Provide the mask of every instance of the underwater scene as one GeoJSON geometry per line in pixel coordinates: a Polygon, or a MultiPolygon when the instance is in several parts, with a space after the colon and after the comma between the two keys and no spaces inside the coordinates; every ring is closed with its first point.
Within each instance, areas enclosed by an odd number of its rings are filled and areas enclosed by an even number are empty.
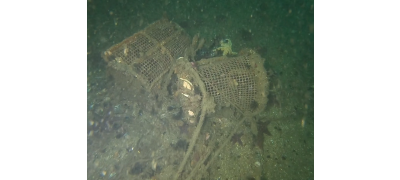
{"type": "Polygon", "coordinates": [[[134,1],[122,0],[87,0],[87,179],[104,179],[117,180],[130,179],[179,180],[183,179],[214,180],[237,180],[314,179],[314,1],[279,0],[265,1],[260,0],[248,1],[232,0],[228,1],[208,0],[177,1],[163,0],[134,1]]]}

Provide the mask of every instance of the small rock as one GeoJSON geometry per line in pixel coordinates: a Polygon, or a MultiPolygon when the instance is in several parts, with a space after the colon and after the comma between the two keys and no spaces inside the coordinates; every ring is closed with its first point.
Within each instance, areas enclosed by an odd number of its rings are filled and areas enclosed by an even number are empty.
{"type": "Polygon", "coordinates": [[[107,173],[104,169],[100,174],[103,178],[107,173]]]}

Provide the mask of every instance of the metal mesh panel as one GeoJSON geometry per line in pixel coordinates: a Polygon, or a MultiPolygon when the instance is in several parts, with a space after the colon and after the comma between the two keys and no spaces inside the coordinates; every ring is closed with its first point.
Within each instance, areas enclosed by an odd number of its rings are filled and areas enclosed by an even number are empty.
{"type": "MultiPolygon", "coordinates": [[[[120,43],[113,46],[103,53],[103,57],[109,64],[112,67],[129,75],[137,77],[148,89],[153,88],[159,81],[164,74],[169,71],[175,63],[177,58],[183,56],[187,48],[191,48],[191,42],[188,35],[175,23],[163,19],[152,24],[143,30],[126,39],[120,43]]],[[[202,81],[204,82],[206,89],[214,98],[216,103],[225,106],[232,105],[244,113],[249,112],[256,113],[264,108],[267,100],[266,87],[268,86],[268,82],[265,69],[263,67],[263,60],[258,54],[251,50],[243,52],[241,56],[235,57],[227,57],[225,56],[206,59],[196,62],[198,66],[197,69],[202,81]]]]}
{"type": "Polygon", "coordinates": [[[124,71],[125,73],[136,77],[146,86],[150,89],[154,86],[157,81],[169,70],[172,65],[174,60],[179,57],[184,55],[184,51],[191,43],[188,35],[175,23],[162,19],[150,25],[142,31],[141,31],[126,39],[120,43],[113,46],[103,53],[103,57],[110,65],[118,70],[124,71]]]}
{"type": "Polygon", "coordinates": [[[263,67],[263,62],[261,58],[258,54],[251,54],[243,56],[229,58],[225,57],[218,57],[205,60],[201,60],[198,64],[198,71],[203,82],[205,83],[206,89],[214,98],[215,102],[222,105],[232,105],[244,112],[256,112],[264,108],[267,100],[265,92],[265,88],[268,83],[265,71],[263,67]]]}

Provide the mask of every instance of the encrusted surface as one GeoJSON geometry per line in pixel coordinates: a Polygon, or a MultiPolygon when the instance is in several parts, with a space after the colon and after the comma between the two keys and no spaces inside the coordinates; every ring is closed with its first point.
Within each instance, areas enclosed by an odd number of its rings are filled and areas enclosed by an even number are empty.
{"type": "Polygon", "coordinates": [[[123,71],[128,75],[137,77],[143,84],[149,88],[152,88],[155,84],[171,67],[175,59],[183,55],[185,50],[190,44],[189,36],[175,23],[162,19],[150,25],[142,31],[141,31],[126,39],[120,43],[113,46],[103,53],[103,58],[113,67],[121,71],[123,71]]]}
{"type": "Polygon", "coordinates": [[[250,112],[255,113],[263,110],[267,101],[266,89],[268,85],[266,73],[262,65],[263,61],[259,55],[254,53],[248,53],[247,55],[235,57],[217,57],[205,60],[201,60],[198,64],[198,71],[202,80],[203,80],[206,86],[206,90],[214,97],[215,101],[221,105],[232,105],[244,112],[250,112]]]}

